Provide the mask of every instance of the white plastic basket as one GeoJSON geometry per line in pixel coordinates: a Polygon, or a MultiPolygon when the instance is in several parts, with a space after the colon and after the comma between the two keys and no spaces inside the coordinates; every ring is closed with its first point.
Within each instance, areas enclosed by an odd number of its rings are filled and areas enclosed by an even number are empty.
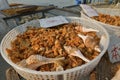
{"type": "Polygon", "coordinates": [[[3,57],[17,72],[23,77],[28,80],[78,80],[83,76],[85,76],[89,74],[96,66],[99,62],[102,56],[103,56],[107,49],[109,42],[109,36],[106,30],[101,26],[95,23],[85,19],[74,17],[67,17],[66,19],[70,22],[74,22],[82,24],[85,27],[91,28],[99,30],[98,36],[99,35],[105,35],[105,44],[102,46],[104,47],[100,54],[94,59],[90,61],[91,62],[85,64],[81,66],[80,66],[70,69],[64,71],[54,72],[43,72],[31,70],[26,68],[22,68],[17,65],[11,61],[8,57],[6,50],[6,48],[10,48],[10,45],[11,41],[15,39],[17,34],[21,33],[25,31],[27,26],[34,26],[39,27],[40,25],[39,26],[39,21],[37,20],[32,21],[19,26],[13,29],[9,32],[6,35],[3,39],[1,43],[1,53],[3,57]]]}
{"type": "MultiPolygon", "coordinates": [[[[120,56],[119,58],[120,53],[120,49],[119,51],[120,45],[120,26],[115,26],[108,24],[102,23],[104,22],[97,21],[89,17],[82,12],[81,13],[81,17],[84,18],[85,18],[91,21],[99,24],[106,28],[108,32],[110,35],[110,43],[108,49],[109,57],[111,62],[113,63],[119,61],[120,61],[120,56]],[[116,52],[113,51],[115,47],[118,47],[118,51],[117,49],[116,52]],[[113,55],[116,55],[114,53],[118,54],[117,55],[117,56],[113,58],[113,55]]],[[[113,16],[117,15],[115,16],[120,16],[120,9],[110,8],[94,8],[97,12],[105,14],[109,14],[109,15],[113,16]]]]}

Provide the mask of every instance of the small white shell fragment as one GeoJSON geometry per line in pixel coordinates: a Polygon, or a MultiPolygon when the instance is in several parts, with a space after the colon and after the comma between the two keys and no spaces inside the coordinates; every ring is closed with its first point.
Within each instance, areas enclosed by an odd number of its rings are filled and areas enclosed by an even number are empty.
{"type": "Polygon", "coordinates": [[[70,54],[75,53],[73,52],[77,50],[75,47],[74,49],[70,46],[64,46],[65,51],[66,50],[68,54],[70,54]]]}
{"type": "Polygon", "coordinates": [[[118,2],[115,6],[114,8],[119,9],[120,9],[120,2],[118,2]]]}
{"type": "Polygon", "coordinates": [[[105,35],[102,35],[100,41],[100,46],[103,50],[104,46],[102,46],[106,43],[106,39],[105,35]]]}
{"type": "MultiPolygon", "coordinates": [[[[83,41],[86,47],[89,47],[99,52],[101,52],[101,50],[98,43],[98,46],[95,41],[93,40],[95,39],[90,36],[86,35],[86,36],[79,34],[77,35],[81,38],[82,38],[83,41]]],[[[102,39],[102,42],[100,43],[102,43],[104,39],[102,39]]]]}
{"type": "Polygon", "coordinates": [[[87,36],[83,36],[85,35],[78,34],[79,37],[82,38],[82,39],[85,44],[85,40],[89,37],[87,36]]]}
{"type": "Polygon", "coordinates": [[[47,62],[40,62],[27,65],[27,68],[34,70],[43,65],[51,63],[55,63],[53,61],[49,61],[47,62]]]}
{"type": "Polygon", "coordinates": [[[77,30],[83,32],[82,26],[80,25],[79,25],[74,28],[77,30]]]}
{"type": "Polygon", "coordinates": [[[98,52],[101,52],[101,50],[99,46],[95,46],[94,50],[98,52]]]}
{"type": "Polygon", "coordinates": [[[58,66],[57,68],[56,66],[56,71],[63,71],[64,70],[62,66],[58,66]]]}
{"type": "Polygon", "coordinates": [[[65,49],[68,53],[69,54],[73,56],[79,57],[80,58],[86,62],[87,62],[91,61],[89,60],[80,52],[81,51],[75,48],[73,48],[69,46],[64,46],[65,49]]]}

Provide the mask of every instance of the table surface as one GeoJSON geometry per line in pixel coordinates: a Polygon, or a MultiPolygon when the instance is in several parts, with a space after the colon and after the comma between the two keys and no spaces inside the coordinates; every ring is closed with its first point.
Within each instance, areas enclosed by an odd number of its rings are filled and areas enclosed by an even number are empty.
{"type": "MultiPolygon", "coordinates": [[[[85,77],[82,79],[79,80],[109,80],[115,75],[116,71],[120,68],[120,64],[119,62],[117,63],[112,64],[109,60],[109,58],[107,52],[106,52],[104,56],[103,56],[101,60],[97,66],[91,73],[90,75],[85,77]]],[[[81,10],[80,9],[79,6],[75,6],[73,7],[67,7],[60,10],[61,9],[54,9],[47,12],[46,15],[48,17],[59,15],[68,16],[73,16],[78,17],[81,15],[77,13],[81,10]]],[[[0,80],[5,80],[6,78],[6,69],[8,74],[9,74],[10,69],[11,71],[10,65],[5,62],[1,56],[0,54],[0,80]]],[[[0,33],[0,41],[3,37],[8,31],[5,31],[4,34],[2,34],[0,33]]],[[[9,27],[9,30],[13,29],[9,27]]],[[[3,32],[1,30],[0,28],[0,32],[3,32]]],[[[24,80],[22,77],[21,80],[24,80]]],[[[1,29],[1,24],[0,27],[1,29]]],[[[9,75],[8,76],[9,78],[9,75]]]]}
{"type": "MultiPolygon", "coordinates": [[[[42,6],[28,5],[23,5],[25,6],[20,7],[22,6],[18,7],[17,6],[15,7],[15,6],[10,8],[10,9],[14,9],[15,8],[15,9],[20,8],[22,9],[18,12],[15,13],[17,14],[11,15],[10,15],[2,11],[0,11],[0,13],[4,15],[3,19],[10,19],[22,16],[24,16],[37,13],[42,12],[48,11],[55,8],[55,6],[42,6]],[[26,11],[25,12],[25,10],[26,10],[26,11]],[[28,12],[28,10],[29,10],[29,11],[28,12]],[[20,13],[20,11],[21,11],[21,12],[20,13]]],[[[8,10],[9,10],[9,9],[8,8],[8,10]]]]}

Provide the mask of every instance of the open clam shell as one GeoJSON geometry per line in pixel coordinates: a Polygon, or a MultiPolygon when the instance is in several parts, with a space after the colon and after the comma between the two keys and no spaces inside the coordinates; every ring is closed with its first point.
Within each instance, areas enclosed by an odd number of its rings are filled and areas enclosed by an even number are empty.
{"type": "Polygon", "coordinates": [[[99,44],[97,44],[97,43],[92,36],[85,35],[87,36],[79,34],[77,35],[81,38],[82,38],[83,41],[86,47],[90,47],[90,48],[95,50],[96,51],[101,52],[101,50],[99,44]]]}
{"type": "Polygon", "coordinates": [[[96,45],[94,48],[95,51],[101,52],[102,50],[103,48],[104,50],[104,46],[102,46],[106,43],[106,39],[105,35],[102,35],[100,39],[99,45],[96,45]]]}
{"type": "Polygon", "coordinates": [[[87,62],[91,61],[89,60],[83,55],[79,49],[73,48],[69,46],[64,46],[64,48],[68,53],[69,54],[73,56],[79,57],[80,58],[86,62],[87,62]]]}
{"type": "Polygon", "coordinates": [[[29,64],[40,62],[47,62],[51,61],[64,60],[65,58],[64,57],[56,58],[47,58],[40,55],[31,55],[30,57],[26,59],[26,63],[29,64]]]}
{"type": "Polygon", "coordinates": [[[40,55],[32,55],[27,59],[26,60],[27,65],[28,63],[27,67],[31,69],[36,69],[40,66],[51,63],[55,63],[57,61],[66,59],[64,57],[58,58],[47,58],[40,55]]]}
{"type": "Polygon", "coordinates": [[[101,52],[102,49],[104,49],[104,46],[102,46],[106,43],[106,39],[105,35],[102,35],[99,43],[99,46],[96,46],[95,49],[96,51],[101,52]]]}
{"type": "Polygon", "coordinates": [[[39,67],[46,64],[55,63],[53,61],[50,61],[46,62],[40,62],[27,65],[27,68],[34,70],[35,70],[39,67]]]}

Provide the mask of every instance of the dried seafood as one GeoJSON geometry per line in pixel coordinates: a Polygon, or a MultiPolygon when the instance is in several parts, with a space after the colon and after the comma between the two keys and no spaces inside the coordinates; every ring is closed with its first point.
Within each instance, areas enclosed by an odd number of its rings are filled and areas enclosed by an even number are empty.
{"type": "Polygon", "coordinates": [[[119,26],[120,26],[120,16],[112,16],[105,14],[101,14],[100,12],[99,16],[97,16],[91,17],[94,19],[101,22],[112,25],[119,26]]]}
{"type": "Polygon", "coordinates": [[[25,32],[18,35],[17,36],[15,40],[11,42],[11,49],[6,49],[10,58],[13,62],[18,64],[20,66],[26,67],[40,71],[60,71],[73,68],[81,65],[86,63],[95,58],[95,57],[99,55],[100,51],[97,51],[94,49],[96,44],[97,46],[98,44],[99,47],[100,37],[98,37],[96,33],[99,31],[92,29],[85,29],[81,31],[79,28],[81,25],[77,25],[73,23],[67,23],[69,24],[65,24],[54,27],[48,28],[37,28],[28,26],[28,28],[25,32]],[[68,46],[72,48],[70,49],[77,49],[77,53],[75,54],[71,54],[70,56],[70,51],[67,51],[64,47],[64,46],[68,46]],[[81,34],[85,36],[89,36],[94,38],[94,40],[90,38],[90,40],[88,38],[87,42],[80,37],[79,38],[78,34],[81,34]],[[90,44],[94,44],[90,42],[91,41],[95,43],[94,47],[90,47],[90,44]],[[83,56],[87,59],[85,61],[80,57],[83,56]],[[61,60],[56,60],[56,59],[60,59],[61,60]],[[81,53],[83,54],[80,54],[81,53]]]}

